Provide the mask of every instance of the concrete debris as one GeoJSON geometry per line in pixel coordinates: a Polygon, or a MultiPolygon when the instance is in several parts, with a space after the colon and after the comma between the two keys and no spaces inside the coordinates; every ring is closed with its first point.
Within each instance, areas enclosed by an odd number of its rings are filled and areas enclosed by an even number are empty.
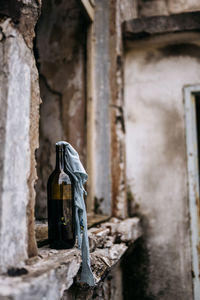
{"type": "MultiPolygon", "coordinates": [[[[16,277],[10,277],[4,275],[0,276],[0,299],[7,299],[12,296],[12,300],[27,299],[31,300],[38,299],[41,295],[45,295],[45,299],[52,300],[56,300],[61,298],[65,290],[69,289],[77,275],[76,281],[78,281],[81,264],[81,254],[79,249],[75,248],[67,250],[58,250],[50,249],[46,246],[39,249],[39,256],[27,260],[25,267],[27,271],[27,274],[16,277]]],[[[121,221],[117,219],[112,220],[116,223],[108,222],[103,223],[98,227],[92,228],[88,230],[91,249],[91,264],[93,273],[96,280],[96,284],[99,284],[105,277],[111,269],[117,263],[128,248],[127,243],[132,242],[141,235],[138,217],[121,221]]],[[[46,225],[42,224],[42,228],[46,225]]]]}

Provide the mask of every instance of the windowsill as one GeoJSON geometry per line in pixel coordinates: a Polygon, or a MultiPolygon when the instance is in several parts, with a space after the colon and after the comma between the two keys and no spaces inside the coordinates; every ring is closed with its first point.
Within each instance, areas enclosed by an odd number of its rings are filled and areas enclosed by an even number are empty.
{"type": "Polygon", "coordinates": [[[88,214],[87,217],[88,228],[90,228],[94,226],[99,225],[101,223],[106,221],[110,219],[110,216],[106,215],[90,214],[88,214]]]}
{"type": "MultiPolygon", "coordinates": [[[[47,299],[57,299],[52,295],[62,295],[64,290],[67,290],[72,284],[74,279],[78,274],[81,264],[81,252],[76,248],[68,250],[53,250],[46,246],[39,249],[39,256],[28,260],[25,266],[28,272],[27,275],[12,277],[5,275],[0,276],[0,298],[13,295],[13,299],[26,299],[30,297],[34,294],[35,299],[40,299],[42,293],[47,299]]],[[[111,218],[108,222],[103,223],[97,227],[91,227],[88,231],[91,255],[91,264],[94,276],[97,284],[104,278],[107,273],[120,259],[127,249],[129,244],[133,243],[141,234],[140,222],[138,218],[131,218],[121,221],[115,218],[111,218]]]]}
{"type": "MultiPolygon", "coordinates": [[[[39,248],[43,246],[48,244],[48,226],[47,221],[36,221],[35,226],[36,237],[37,243],[39,248]]],[[[87,218],[88,228],[90,228],[97,225],[110,219],[110,216],[106,215],[88,214],[87,218]]]]}

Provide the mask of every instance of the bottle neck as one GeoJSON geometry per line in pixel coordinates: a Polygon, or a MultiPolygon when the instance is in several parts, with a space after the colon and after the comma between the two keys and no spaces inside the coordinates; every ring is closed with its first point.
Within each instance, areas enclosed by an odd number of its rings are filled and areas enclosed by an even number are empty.
{"type": "Polygon", "coordinates": [[[62,171],[63,173],[64,169],[64,149],[60,147],[56,147],[56,170],[62,171]]]}

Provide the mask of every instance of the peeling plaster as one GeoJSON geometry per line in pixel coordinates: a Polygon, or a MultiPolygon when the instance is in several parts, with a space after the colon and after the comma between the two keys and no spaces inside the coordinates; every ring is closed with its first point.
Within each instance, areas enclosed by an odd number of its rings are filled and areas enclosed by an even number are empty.
{"type": "Polygon", "coordinates": [[[183,96],[182,92],[183,86],[198,82],[200,77],[200,71],[199,61],[196,56],[196,46],[191,44],[183,48],[181,44],[176,47],[164,45],[160,48],[148,47],[141,49],[130,50],[126,55],[125,76],[125,100],[126,108],[125,113],[127,134],[126,138],[127,150],[127,180],[134,198],[132,205],[132,213],[136,212],[143,215],[144,221],[145,238],[148,244],[150,264],[147,271],[148,281],[147,293],[152,294],[157,300],[162,292],[162,299],[177,298],[192,299],[191,256],[189,222],[187,179],[186,149],[184,115],[183,96]],[[168,283],[171,288],[165,288],[168,283]],[[139,207],[135,208],[136,202],[139,207]]]}

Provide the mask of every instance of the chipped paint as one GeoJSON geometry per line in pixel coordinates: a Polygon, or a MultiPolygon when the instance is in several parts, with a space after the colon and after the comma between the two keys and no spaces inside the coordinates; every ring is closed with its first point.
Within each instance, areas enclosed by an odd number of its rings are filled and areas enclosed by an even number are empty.
{"type": "Polygon", "coordinates": [[[125,124],[123,108],[123,53],[121,35],[122,9],[121,11],[120,6],[120,1],[111,1],[110,6],[110,28],[110,65],[111,63],[110,72],[111,98],[111,102],[110,106],[111,110],[111,144],[112,166],[111,164],[112,172],[112,215],[117,217],[124,218],[127,216],[126,184],[126,178],[125,174],[126,170],[125,155],[125,124]]]}

